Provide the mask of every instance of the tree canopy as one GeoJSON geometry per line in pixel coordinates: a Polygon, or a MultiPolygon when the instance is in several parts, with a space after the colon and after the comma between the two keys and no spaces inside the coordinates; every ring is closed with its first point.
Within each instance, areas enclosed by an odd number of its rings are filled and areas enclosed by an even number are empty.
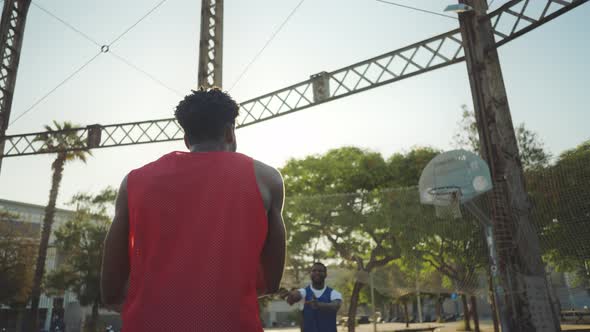
{"type": "Polygon", "coordinates": [[[75,195],[69,203],[77,207],[74,217],[55,230],[55,245],[59,254],[64,258],[62,264],[58,268],[47,275],[45,282],[47,290],[51,293],[62,293],[67,290],[73,291],[82,305],[89,305],[93,307],[93,318],[89,325],[95,325],[98,317],[98,307],[102,305],[100,294],[100,279],[103,244],[110,225],[111,217],[107,212],[112,209],[117,193],[115,189],[108,187],[97,194],[81,193],[75,195]]]}
{"type": "Polygon", "coordinates": [[[35,229],[33,224],[21,221],[19,215],[0,209],[0,304],[11,306],[25,305],[29,299],[33,281],[34,265],[39,234],[38,229],[35,229]]]}

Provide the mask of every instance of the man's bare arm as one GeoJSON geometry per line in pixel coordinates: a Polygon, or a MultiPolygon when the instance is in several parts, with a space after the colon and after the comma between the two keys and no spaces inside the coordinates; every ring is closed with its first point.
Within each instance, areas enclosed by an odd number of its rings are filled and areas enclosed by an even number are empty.
{"type": "Polygon", "coordinates": [[[261,262],[266,289],[263,292],[267,294],[277,292],[279,288],[283,273],[285,261],[286,247],[286,233],[282,213],[284,198],[284,187],[282,178],[276,170],[270,168],[267,180],[271,195],[271,204],[268,213],[268,229],[266,241],[261,256],[261,262]]]}
{"type": "Polygon", "coordinates": [[[328,303],[317,302],[317,307],[319,310],[326,311],[338,311],[341,306],[342,301],[340,300],[335,300],[328,303]]]}
{"type": "Polygon", "coordinates": [[[128,238],[129,234],[129,218],[127,188],[127,177],[125,177],[120,186],[116,201],[115,210],[115,215],[105,240],[102,265],[101,278],[101,296],[103,304],[109,306],[121,304],[124,301],[129,274],[128,238]]]}

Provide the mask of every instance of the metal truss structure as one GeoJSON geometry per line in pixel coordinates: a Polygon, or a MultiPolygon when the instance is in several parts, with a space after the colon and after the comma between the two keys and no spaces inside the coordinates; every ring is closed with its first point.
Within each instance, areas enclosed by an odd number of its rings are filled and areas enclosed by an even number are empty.
{"type": "MultiPolygon", "coordinates": [[[[312,76],[307,80],[285,88],[242,102],[240,106],[240,115],[237,120],[237,128],[244,127],[384,85],[457,63],[464,60],[463,45],[459,28],[393,51],[331,72],[323,72],[312,76]]],[[[512,0],[487,15],[493,25],[496,42],[495,46],[499,47],[590,0],[540,0],[531,0],[512,0]]],[[[71,130],[79,137],[86,140],[88,149],[179,140],[183,138],[183,131],[173,118],[108,125],[95,125],[71,130]]],[[[42,132],[5,136],[7,149],[3,157],[9,157],[57,152],[49,149],[40,142],[34,141],[36,136],[46,134],[42,132]]],[[[207,3],[220,1],[202,0],[207,3]]]]}
{"type": "Polygon", "coordinates": [[[207,88],[214,86],[222,87],[222,69],[223,35],[223,0],[202,0],[201,13],[201,23],[198,72],[198,85],[207,88]]]}
{"type": "Polygon", "coordinates": [[[4,135],[9,123],[12,102],[17,75],[17,71],[23,39],[27,13],[31,0],[6,0],[4,3],[3,12],[0,24],[0,162],[1,164],[1,156],[4,149],[4,140],[1,139],[4,135]]]}

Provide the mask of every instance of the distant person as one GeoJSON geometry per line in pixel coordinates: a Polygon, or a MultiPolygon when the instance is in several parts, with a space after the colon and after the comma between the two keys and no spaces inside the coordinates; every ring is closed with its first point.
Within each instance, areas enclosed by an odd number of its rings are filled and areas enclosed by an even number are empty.
{"type": "Polygon", "coordinates": [[[49,330],[52,332],[64,332],[65,328],[65,323],[64,323],[62,318],[57,314],[54,314],[51,321],[49,330]]]}
{"type": "Polygon", "coordinates": [[[303,332],[337,332],[336,322],[337,323],[336,315],[342,303],[342,296],[339,292],[325,285],[325,280],[327,276],[327,269],[324,264],[317,262],[312,265],[310,276],[312,285],[289,292],[286,301],[291,305],[298,302],[303,302],[303,332]]]}
{"type": "Polygon", "coordinates": [[[262,332],[257,296],[274,293],[278,290],[284,267],[286,245],[284,224],[282,214],[284,190],[282,177],[277,170],[236,151],[235,125],[239,107],[231,97],[217,88],[194,91],[176,106],[175,117],[185,133],[184,139],[188,152],[171,152],[148,164],[132,171],[122,181],[117,198],[115,216],[105,242],[101,281],[102,299],[105,304],[114,307],[122,302],[122,331],[225,331],[262,332]]]}

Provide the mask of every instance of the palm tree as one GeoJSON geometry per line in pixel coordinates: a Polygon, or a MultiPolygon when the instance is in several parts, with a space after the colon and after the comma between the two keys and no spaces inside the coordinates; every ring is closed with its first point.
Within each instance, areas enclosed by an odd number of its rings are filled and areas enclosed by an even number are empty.
{"type": "Polygon", "coordinates": [[[36,137],[34,141],[43,143],[41,150],[48,152],[54,152],[58,154],[52,165],[52,179],[49,197],[49,201],[45,209],[44,219],[35,272],[31,298],[31,322],[36,331],[38,327],[38,313],[41,290],[41,283],[43,279],[48,246],[52,225],[54,220],[56,201],[63,174],[64,167],[67,162],[78,160],[86,162],[87,156],[91,154],[85,143],[77,134],[73,129],[76,127],[69,122],[59,123],[53,120],[54,128],[48,125],[44,126],[48,133],[41,134],[36,137]],[[70,151],[63,151],[72,148],[76,150],[70,151]]]}

